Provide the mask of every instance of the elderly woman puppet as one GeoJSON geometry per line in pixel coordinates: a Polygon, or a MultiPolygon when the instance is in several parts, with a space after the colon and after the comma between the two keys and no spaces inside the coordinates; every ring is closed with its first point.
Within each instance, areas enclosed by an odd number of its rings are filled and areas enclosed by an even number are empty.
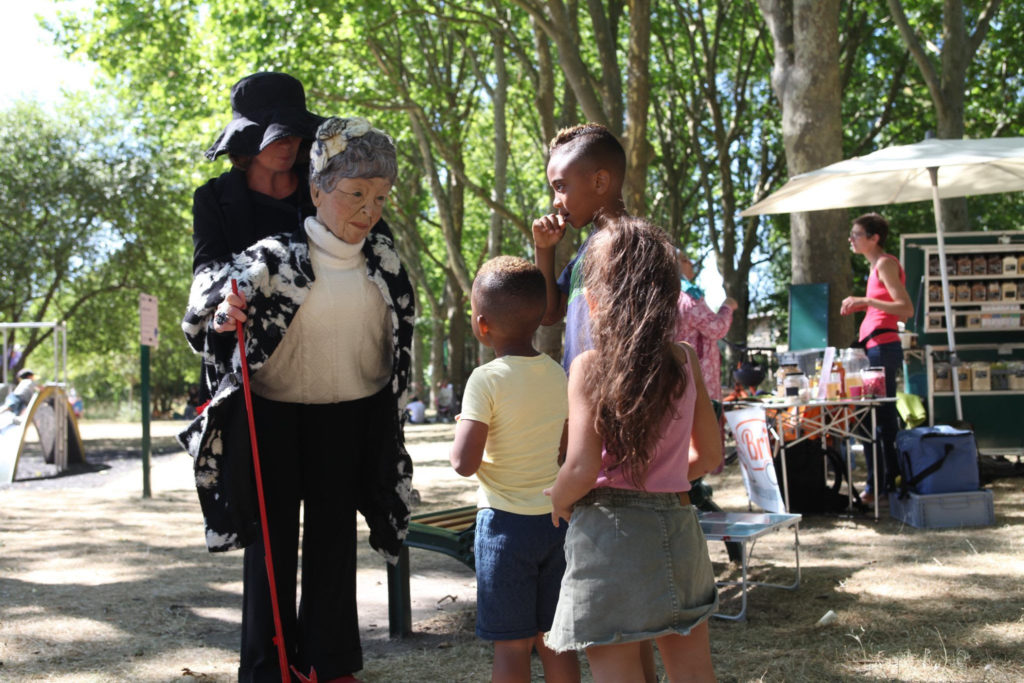
{"type": "Polygon", "coordinates": [[[247,428],[235,323],[243,323],[276,586],[288,659],[301,671],[315,670],[320,681],[347,680],[362,667],[356,600],[356,509],[368,520],[371,545],[394,563],[408,526],[412,465],[404,446],[399,403],[407,385],[414,314],[412,288],[390,237],[371,230],[380,217],[398,170],[393,140],[361,119],[332,118],[320,125],[311,151],[310,192],[317,211],[296,233],[271,236],[225,261],[211,263],[196,273],[183,326],[190,345],[218,367],[223,378],[208,408],[179,437],[193,457],[198,491],[206,522],[207,545],[212,552],[245,547],[240,680],[278,680],[280,675],[247,428]],[[301,603],[295,612],[300,501],[303,509],[301,603]],[[231,279],[237,280],[239,294],[232,293],[231,279]]]}

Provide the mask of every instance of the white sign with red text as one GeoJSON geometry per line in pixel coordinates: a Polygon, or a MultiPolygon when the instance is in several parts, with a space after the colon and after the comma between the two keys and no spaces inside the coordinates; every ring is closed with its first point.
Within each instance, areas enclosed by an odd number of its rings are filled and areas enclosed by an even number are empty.
{"type": "Polygon", "coordinates": [[[785,507],[773,462],[771,445],[768,434],[764,408],[745,408],[739,410],[727,411],[725,415],[729,426],[735,438],[738,456],[746,488],[751,502],[767,512],[784,513],[785,507]]]}

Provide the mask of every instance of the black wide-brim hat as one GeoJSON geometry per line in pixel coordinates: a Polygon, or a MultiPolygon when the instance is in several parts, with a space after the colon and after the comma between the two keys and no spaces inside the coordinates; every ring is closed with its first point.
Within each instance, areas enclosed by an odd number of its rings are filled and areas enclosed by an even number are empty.
{"type": "Polygon", "coordinates": [[[213,160],[225,153],[243,156],[255,156],[273,142],[288,136],[297,136],[306,140],[312,140],[318,127],[325,119],[306,110],[305,92],[300,81],[288,74],[272,72],[259,72],[243,78],[232,87],[231,94],[232,120],[205,154],[208,159],[213,160]]]}

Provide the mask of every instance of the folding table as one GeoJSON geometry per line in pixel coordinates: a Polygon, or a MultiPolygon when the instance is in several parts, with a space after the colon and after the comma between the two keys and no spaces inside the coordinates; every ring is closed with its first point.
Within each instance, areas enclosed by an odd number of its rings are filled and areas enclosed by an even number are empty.
{"type": "Polygon", "coordinates": [[[718,582],[718,586],[727,585],[739,585],[741,589],[741,608],[738,614],[732,615],[716,613],[712,616],[735,621],[742,621],[746,620],[747,602],[747,591],[749,586],[761,586],[794,590],[800,586],[800,575],[798,526],[801,519],[801,514],[783,513],[727,512],[702,512],[699,517],[700,525],[705,537],[709,541],[737,542],[742,545],[741,581],[728,581],[718,582]],[[791,527],[794,533],[795,569],[795,581],[790,585],[751,581],[748,580],[749,559],[757,539],[769,533],[791,527]]]}
{"type": "MultiPolygon", "coordinates": [[[[896,398],[838,399],[801,401],[795,398],[760,401],[740,401],[730,404],[765,408],[769,432],[773,438],[773,457],[781,454],[782,478],[786,478],[786,448],[808,439],[830,436],[849,443],[856,441],[871,449],[873,471],[878,472],[877,461],[877,445],[875,437],[877,421],[876,412],[879,405],[896,402],[896,398]]],[[[847,479],[852,482],[852,452],[847,447],[847,479]]],[[[879,518],[879,500],[881,496],[875,496],[874,517],[879,518]]],[[[786,509],[789,510],[789,493],[786,487],[784,493],[786,509]]],[[[851,509],[853,492],[851,486],[848,492],[851,509]]]]}

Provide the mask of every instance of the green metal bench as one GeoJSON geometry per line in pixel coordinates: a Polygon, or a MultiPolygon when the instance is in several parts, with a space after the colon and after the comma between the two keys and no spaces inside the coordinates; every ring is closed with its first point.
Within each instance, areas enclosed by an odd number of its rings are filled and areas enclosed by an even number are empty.
{"type": "Polygon", "coordinates": [[[466,506],[457,508],[415,515],[411,518],[407,536],[396,565],[388,565],[389,633],[391,637],[406,637],[412,633],[411,618],[411,599],[409,585],[410,566],[408,548],[412,547],[443,553],[461,562],[470,569],[475,571],[474,545],[476,506],[466,506]]]}

